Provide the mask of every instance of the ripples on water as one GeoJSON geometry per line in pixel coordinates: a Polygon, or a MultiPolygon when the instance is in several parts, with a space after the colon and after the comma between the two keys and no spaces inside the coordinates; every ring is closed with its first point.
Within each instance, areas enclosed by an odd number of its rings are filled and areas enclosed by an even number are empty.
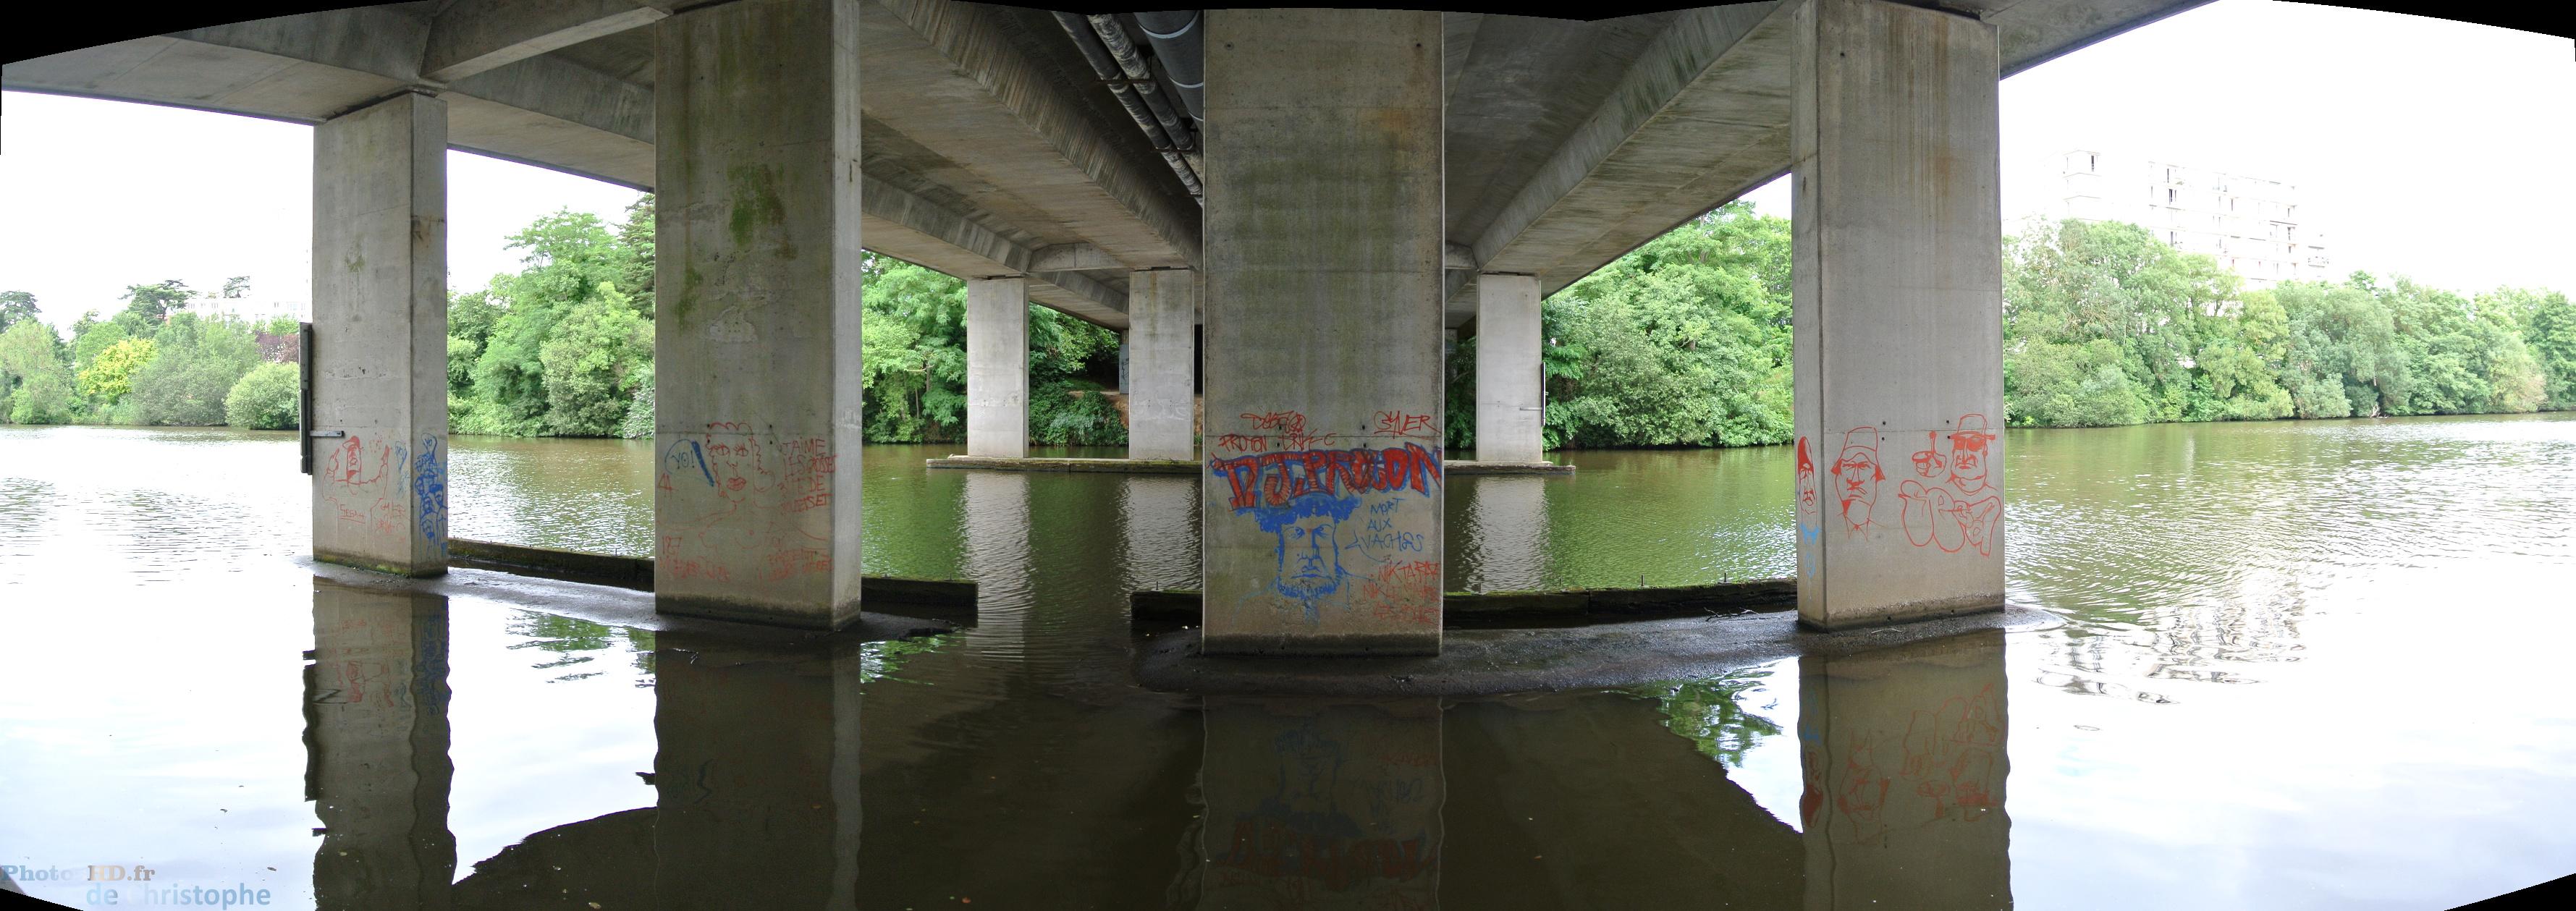
{"type": "MultiPolygon", "coordinates": [[[[2576,868],[2576,838],[2555,822],[2576,809],[2576,709],[2559,698],[2576,562],[2576,419],[2555,415],[2009,432],[2008,589],[2068,622],[1990,646],[1845,661],[1791,661],[1623,692],[1304,710],[1148,693],[1129,683],[1126,591],[1196,587],[1197,485],[1183,477],[925,471],[948,447],[870,447],[863,459],[869,572],[978,580],[982,622],[958,633],[798,657],[518,610],[472,596],[409,602],[446,661],[436,729],[413,728],[412,777],[332,779],[336,753],[307,753],[308,719],[348,710],[298,671],[400,684],[400,665],[334,665],[352,646],[325,618],[383,616],[382,597],[318,586],[301,564],[309,518],[290,434],[88,428],[0,429],[0,780],[13,785],[0,825],[0,864],[153,863],[169,881],[269,886],[303,907],[353,894],[338,851],[401,865],[337,807],[443,792],[457,899],[546,884],[622,906],[610,883],[657,883],[650,846],[797,882],[838,877],[831,846],[855,840],[862,907],[917,907],[966,895],[994,907],[1164,907],[1288,900],[1274,825],[1321,806],[1359,813],[1334,894],[1390,907],[1798,905],[1819,893],[1865,897],[1874,855],[1939,869],[1917,907],[2448,907],[2576,868]],[[687,775],[716,818],[766,818],[770,835],[701,844],[656,772],[687,775]]],[[[1562,453],[1583,468],[1574,478],[1456,477],[1447,489],[1451,590],[1669,584],[1786,576],[1794,571],[1788,453],[1777,449],[1562,453]]],[[[614,553],[650,553],[650,446],[641,442],[455,439],[450,500],[455,535],[614,553]]]]}

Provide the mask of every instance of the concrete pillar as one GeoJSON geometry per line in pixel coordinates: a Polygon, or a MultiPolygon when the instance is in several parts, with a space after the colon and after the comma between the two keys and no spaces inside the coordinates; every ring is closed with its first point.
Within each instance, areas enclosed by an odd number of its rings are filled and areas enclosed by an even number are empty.
{"type": "Polygon", "coordinates": [[[974,279],[967,281],[967,443],[970,456],[1021,458],[1027,456],[1029,377],[1028,309],[1025,277],[974,279]]]}
{"type": "Polygon", "coordinates": [[[1478,276],[1475,451],[1478,461],[1505,462],[1536,462],[1544,459],[1542,398],[1540,297],[1537,276],[1489,273],[1478,276]]]}
{"type": "Polygon", "coordinates": [[[1443,184],[1441,15],[1435,11],[1231,9],[1206,12],[1206,405],[1209,473],[1203,480],[1204,650],[1209,653],[1432,654],[1438,650],[1441,617],[1443,184]]]}
{"type": "Polygon", "coordinates": [[[1205,744],[1199,781],[1207,813],[1200,831],[1201,870],[1196,907],[1207,909],[1294,907],[1429,908],[1438,906],[1445,792],[1441,745],[1441,715],[1437,700],[1412,700],[1370,705],[1212,698],[1204,711],[1205,744]]]}
{"type": "Polygon", "coordinates": [[[311,548],[318,560],[411,576],[437,576],[447,571],[446,455],[446,119],[444,102],[424,94],[404,93],[322,123],[315,128],[313,223],[314,432],[342,434],[313,440],[311,548]]]}
{"type": "Polygon", "coordinates": [[[2008,730],[2003,632],[1992,630],[1854,655],[1810,655],[1800,659],[1798,730],[1806,786],[1801,802],[1807,908],[1813,911],[1898,907],[1947,908],[2010,908],[2009,821],[2005,808],[2008,730]]]}
{"type": "Polygon", "coordinates": [[[2001,454],[2001,286],[1996,27],[1962,15],[1878,0],[1816,0],[1798,11],[1792,132],[1794,403],[1800,617],[1808,625],[1828,629],[2001,608],[2004,593],[2001,454]]]}
{"type": "Polygon", "coordinates": [[[447,602],[444,596],[348,588],[319,578],[313,580],[314,649],[305,670],[307,794],[324,829],[312,873],[316,906],[326,909],[429,909],[450,907],[457,847],[447,822],[453,768],[450,760],[447,602]]]}
{"type": "Polygon", "coordinates": [[[657,23],[658,285],[664,298],[656,324],[657,376],[656,605],[661,612],[813,628],[839,628],[858,616],[860,565],[860,119],[855,0],[745,0],[683,12],[657,23]]]}
{"type": "Polygon", "coordinates": [[[1196,358],[1194,329],[1199,308],[1199,273],[1194,270],[1176,269],[1131,272],[1129,287],[1129,420],[1129,458],[1195,460],[1196,456],[1193,374],[1196,358]]]}
{"type": "Polygon", "coordinates": [[[858,642],[842,642],[778,648],[755,648],[668,630],[657,639],[654,684],[656,732],[654,854],[657,907],[672,909],[731,907],[856,909],[861,836],[859,714],[865,659],[858,642]]]}

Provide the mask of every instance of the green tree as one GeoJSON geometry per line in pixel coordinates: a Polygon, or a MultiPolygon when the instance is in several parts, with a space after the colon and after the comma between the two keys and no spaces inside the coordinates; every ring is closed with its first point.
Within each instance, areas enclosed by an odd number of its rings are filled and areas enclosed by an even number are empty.
{"type": "Polygon", "coordinates": [[[618,283],[619,290],[629,297],[632,305],[649,320],[656,312],[654,295],[656,262],[654,251],[656,224],[653,194],[645,193],[626,209],[626,219],[617,230],[617,240],[624,252],[618,283]]]}
{"type": "Polygon", "coordinates": [[[565,436],[615,436],[643,377],[637,366],[652,363],[653,325],[630,306],[628,299],[609,282],[603,282],[595,298],[571,309],[557,323],[539,350],[547,408],[544,419],[548,433],[565,436]]]}
{"type": "Polygon", "coordinates": [[[227,299],[238,299],[246,296],[249,288],[249,275],[229,277],[224,283],[220,292],[220,297],[227,299]]]}
{"type": "Polygon", "coordinates": [[[88,367],[77,373],[77,385],[80,392],[103,407],[120,403],[133,389],[133,376],[155,357],[155,345],[151,339],[126,338],[109,345],[94,358],[88,367]]]}
{"type": "Polygon", "coordinates": [[[2523,338],[2544,377],[2544,407],[2554,410],[2576,409],[2576,307],[2563,292],[2531,296],[2536,298],[2522,314],[2523,338]]]}
{"type": "Polygon", "coordinates": [[[0,332],[5,332],[18,322],[38,319],[38,309],[35,297],[32,293],[20,290],[0,291],[0,332]]]}
{"type": "Polygon", "coordinates": [[[129,285],[126,291],[128,304],[124,312],[135,316],[138,320],[150,324],[162,323],[174,312],[185,308],[196,293],[188,289],[183,281],[171,279],[154,284],[129,285]]]}
{"type": "Polygon", "coordinates": [[[154,336],[155,356],[132,375],[133,398],[139,422],[154,425],[211,426],[225,423],[225,401],[235,384],[260,361],[257,344],[246,324],[232,318],[207,318],[185,312],[173,314],[154,336]]]}
{"type": "Polygon", "coordinates": [[[75,412],[76,396],[66,348],[53,330],[40,319],[22,319],[0,332],[0,421],[19,424],[60,423],[70,420],[75,412]]]}
{"type": "Polygon", "coordinates": [[[242,376],[229,391],[224,400],[224,422],[233,427],[249,429],[293,429],[299,426],[300,402],[300,370],[296,364],[263,363],[242,376]]]}

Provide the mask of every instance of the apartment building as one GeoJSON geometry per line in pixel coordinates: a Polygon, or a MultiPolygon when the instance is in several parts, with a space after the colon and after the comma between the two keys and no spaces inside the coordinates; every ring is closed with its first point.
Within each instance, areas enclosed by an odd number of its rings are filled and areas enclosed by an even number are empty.
{"type": "Polygon", "coordinates": [[[2185,252],[2206,254],[2244,279],[2246,289],[2268,288],[2287,280],[2330,280],[2332,263],[2323,234],[2301,223],[2303,208],[2294,184],[2152,160],[2118,158],[2091,149],[2063,152],[2061,166],[2064,194],[2058,217],[2075,220],[2116,220],[2139,224],[2161,240],[2185,252]]]}

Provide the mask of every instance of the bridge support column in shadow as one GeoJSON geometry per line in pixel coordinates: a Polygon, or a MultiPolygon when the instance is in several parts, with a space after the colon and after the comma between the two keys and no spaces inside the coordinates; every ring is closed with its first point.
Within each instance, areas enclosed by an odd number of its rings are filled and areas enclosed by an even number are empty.
{"type": "Polygon", "coordinates": [[[1800,619],[1809,626],[1830,629],[1999,609],[2004,597],[2001,439],[1992,429],[2001,412],[2001,282],[1996,27],[1957,14],[1878,0],[1814,0],[1798,12],[1792,125],[1794,386],[1800,619]]]}
{"type": "Polygon", "coordinates": [[[1991,630],[1859,654],[1800,658],[1799,728],[1805,784],[1801,805],[1807,908],[1813,911],[1893,907],[2010,908],[2009,821],[2005,808],[2007,725],[2004,633],[1991,630]]]}
{"type": "Polygon", "coordinates": [[[1310,700],[1211,698],[1203,714],[1205,739],[1200,778],[1205,810],[1199,841],[1200,862],[1172,892],[1208,909],[1271,907],[1427,908],[1438,905],[1445,798],[1441,709],[1436,698],[1369,704],[1332,704],[1310,700]]]}
{"type": "Polygon", "coordinates": [[[1020,458],[1027,456],[1029,377],[1029,321],[1025,277],[969,279],[967,283],[967,394],[966,439],[969,456],[1020,458]]]}
{"type": "Polygon", "coordinates": [[[1206,403],[1209,474],[1202,478],[1206,653],[1434,654],[1441,629],[1443,336],[1442,30],[1439,12],[1237,9],[1206,13],[1206,403]]]}
{"type": "Polygon", "coordinates": [[[1199,272],[1184,268],[1132,272],[1129,283],[1128,312],[1130,323],[1127,339],[1129,382],[1128,408],[1129,458],[1194,460],[1197,456],[1193,383],[1197,356],[1194,330],[1199,312],[1199,272]]]}
{"type": "Polygon", "coordinates": [[[655,727],[659,747],[655,760],[655,890],[660,908],[857,908],[861,832],[859,715],[865,660],[860,642],[844,642],[789,646],[744,646],[667,631],[658,638],[654,665],[655,727]]]}
{"type": "Polygon", "coordinates": [[[325,909],[432,909],[449,907],[457,846],[447,824],[452,776],[448,707],[448,616],[445,596],[353,589],[317,578],[312,592],[315,646],[305,670],[306,798],[315,802],[323,839],[315,858],[313,886],[318,907],[325,909]]]}
{"type": "Polygon", "coordinates": [[[1540,297],[1537,276],[1486,272],[1478,277],[1475,425],[1475,453],[1479,462],[1536,462],[1544,459],[1542,399],[1540,297]]]}
{"type": "Polygon", "coordinates": [[[857,6],[854,0],[746,0],[683,12],[657,23],[658,286],[663,296],[656,328],[658,386],[655,598],[660,612],[812,628],[836,628],[857,619],[860,593],[860,127],[857,6]]]}
{"type": "Polygon", "coordinates": [[[447,571],[446,230],[446,103],[426,94],[406,92],[324,122],[314,130],[313,315],[313,412],[308,419],[315,454],[311,479],[312,553],[319,560],[410,576],[439,576],[447,571]]]}

